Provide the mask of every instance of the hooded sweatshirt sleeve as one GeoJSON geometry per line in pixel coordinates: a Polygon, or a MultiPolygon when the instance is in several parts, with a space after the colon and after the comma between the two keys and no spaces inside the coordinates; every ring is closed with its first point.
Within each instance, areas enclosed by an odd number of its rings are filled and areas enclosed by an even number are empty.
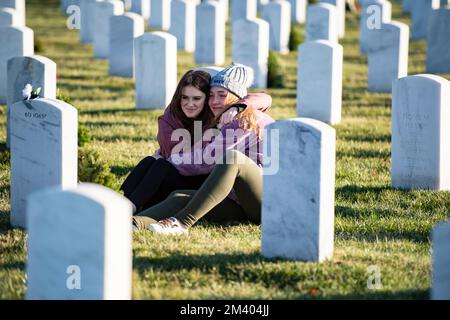
{"type": "Polygon", "coordinates": [[[265,93],[250,93],[245,97],[236,103],[236,104],[240,105],[244,105],[247,107],[251,107],[262,112],[265,112],[271,107],[272,103],[272,97],[269,95],[265,93]]]}
{"type": "Polygon", "coordinates": [[[171,137],[174,130],[181,128],[181,124],[175,119],[171,113],[171,111],[167,108],[162,116],[158,117],[158,127],[157,140],[159,144],[160,148],[160,155],[165,159],[169,158],[173,149],[180,141],[172,141],[171,137]]]}
{"type": "MultiPolygon", "coordinates": [[[[217,161],[221,161],[227,150],[236,150],[245,154],[251,158],[260,166],[262,162],[262,151],[261,146],[262,138],[257,135],[251,130],[244,131],[239,125],[239,120],[234,120],[227,125],[215,136],[211,142],[204,145],[203,148],[195,149],[189,153],[185,153],[181,155],[177,154],[172,154],[168,161],[174,165],[181,175],[189,176],[209,174],[213,169],[217,161]]],[[[257,111],[258,121],[263,128],[268,124],[274,121],[271,117],[257,111]]]]}

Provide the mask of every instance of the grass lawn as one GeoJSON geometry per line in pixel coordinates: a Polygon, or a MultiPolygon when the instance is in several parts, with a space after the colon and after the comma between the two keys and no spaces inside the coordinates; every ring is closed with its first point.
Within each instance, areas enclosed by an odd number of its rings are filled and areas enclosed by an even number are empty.
{"type": "MultiPolygon", "coordinates": [[[[133,299],[353,299],[428,299],[431,282],[430,232],[435,224],[445,220],[450,216],[450,192],[392,190],[390,179],[391,94],[367,93],[367,59],[359,55],[358,16],[348,13],[346,37],[340,42],[344,47],[343,121],[336,127],[337,135],[335,249],[333,260],[322,264],[263,259],[260,254],[261,227],[253,225],[232,225],[224,226],[201,224],[195,226],[187,237],[162,238],[144,230],[134,234],[133,248],[133,299]],[[368,266],[377,266],[381,274],[381,290],[368,289],[368,266]]],[[[66,20],[59,12],[59,1],[28,0],[27,5],[27,24],[34,30],[35,36],[42,44],[41,54],[55,61],[58,66],[58,86],[79,110],[79,121],[92,132],[93,141],[87,147],[97,150],[117,177],[116,187],[121,183],[134,165],[142,158],[156,149],[157,118],[163,111],[135,111],[134,106],[134,84],[132,80],[108,76],[108,61],[93,59],[92,46],[79,44],[78,31],[66,29],[66,20]]],[[[0,167],[0,299],[23,299],[25,294],[26,260],[26,231],[10,229],[9,164],[3,163],[0,167]]],[[[280,57],[286,68],[287,88],[267,90],[273,97],[273,106],[269,112],[275,119],[295,118],[296,78],[297,52],[292,53],[280,57]]],[[[409,73],[425,73],[425,41],[410,43],[409,73]]],[[[178,76],[196,66],[192,54],[180,52],[178,56],[178,76]]],[[[6,138],[6,111],[3,105],[0,109],[0,144],[4,150],[6,138]]],[[[393,19],[408,22],[408,18],[402,15],[396,2],[393,9],[393,19]]],[[[228,38],[226,63],[230,62],[230,43],[228,38]]]]}

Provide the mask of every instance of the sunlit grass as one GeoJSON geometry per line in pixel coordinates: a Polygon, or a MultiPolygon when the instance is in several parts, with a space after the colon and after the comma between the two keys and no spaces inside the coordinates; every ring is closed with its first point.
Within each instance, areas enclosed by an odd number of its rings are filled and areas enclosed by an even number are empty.
{"type": "MultiPolygon", "coordinates": [[[[203,224],[194,227],[187,237],[162,238],[145,231],[134,234],[133,257],[133,296],[137,299],[216,299],[223,298],[238,299],[359,298],[427,299],[430,285],[430,231],[434,225],[450,217],[450,192],[402,191],[390,189],[390,139],[391,95],[367,93],[367,58],[360,56],[358,38],[358,16],[348,13],[346,38],[340,41],[344,48],[344,76],[342,122],[336,126],[337,134],[335,246],[334,260],[322,264],[265,260],[260,254],[261,226],[247,225],[222,226],[203,224]],[[380,267],[382,286],[381,290],[368,290],[369,275],[366,268],[373,265],[380,267]]],[[[156,149],[157,118],[163,110],[139,111],[134,110],[134,80],[108,76],[108,61],[93,59],[91,46],[78,44],[78,31],[65,28],[65,18],[59,14],[58,1],[29,0],[27,4],[27,22],[43,45],[43,52],[38,53],[55,61],[58,66],[58,86],[79,111],[79,121],[91,131],[93,140],[88,147],[98,150],[121,182],[139,160],[156,149]]],[[[9,166],[0,165],[0,299],[23,299],[25,290],[26,237],[24,231],[11,229],[9,225],[9,166]]],[[[269,112],[276,120],[296,117],[296,74],[297,52],[280,57],[286,68],[287,89],[267,89],[273,98],[273,105],[269,112]]],[[[411,42],[409,68],[411,74],[425,72],[425,42],[411,42]]],[[[192,54],[180,52],[178,56],[178,77],[195,66],[192,54]]],[[[0,107],[0,143],[5,143],[5,109],[0,107]]],[[[394,19],[409,23],[408,18],[401,15],[397,3],[393,11],[394,19]]],[[[230,60],[230,35],[228,26],[227,64],[230,60]]]]}

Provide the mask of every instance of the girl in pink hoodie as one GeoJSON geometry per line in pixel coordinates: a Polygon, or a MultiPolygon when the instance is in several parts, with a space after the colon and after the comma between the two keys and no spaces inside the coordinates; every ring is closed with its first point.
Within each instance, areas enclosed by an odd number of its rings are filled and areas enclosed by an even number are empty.
{"type": "Polygon", "coordinates": [[[125,196],[135,205],[135,213],[163,201],[172,191],[179,189],[198,189],[207,177],[209,173],[193,173],[188,176],[180,174],[171,161],[172,153],[176,146],[185,143],[190,147],[195,143],[195,121],[199,121],[201,130],[200,140],[204,131],[219,122],[219,126],[227,124],[240,110],[249,107],[265,111],[271,106],[271,97],[265,93],[247,95],[240,99],[236,98],[224,102],[227,106],[228,111],[218,118],[208,106],[210,90],[210,76],[207,72],[198,70],[190,70],[183,76],[178,85],[171,102],[162,116],[158,120],[158,132],[157,137],[160,147],[154,156],[149,156],[140,161],[138,165],[134,168],[121,186],[125,196]],[[179,130],[186,130],[189,136],[189,141],[183,141],[174,138],[173,133],[179,130]]]}
{"type": "MultiPolygon", "coordinates": [[[[243,112],[239,113],[230,123],[218,123],[219,131],[206,143],[201,144],[200,148],[175,149],[180,151],[180,154],[173,152],[168,159],[182,175],[188,176],[210,174],[198,190],[178,190],[174,192],[164,201],[141,212],[133,218],[134,227],[138,229],[146,228],[161,234],[175,234],[184,233],[201,218],[207,214],[210,221],[221,222],[229,220],[246,220],[259,223],[261,213],[262,173],[262,144],[264,126],[275,121],[271,117],[257,110],[247,107],[243,112]]],[[[229,106],[225,101],[236,100],[245,96],[248,84],[248,67],[234,63],[212,78],[209,105],[217,119],[229,106]]]]}

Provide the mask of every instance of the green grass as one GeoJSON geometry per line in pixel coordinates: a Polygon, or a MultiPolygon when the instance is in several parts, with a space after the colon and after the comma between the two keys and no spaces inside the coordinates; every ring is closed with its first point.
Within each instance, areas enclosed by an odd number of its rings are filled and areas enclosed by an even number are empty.
{"type": "MultiPolygon", "coordinates": [[[[358,41],[358,17],[348,13],[346,38],[342,40],[345,55],[343,101],[343,122],[337,126],[335,253],[332,261],[319,264],[265,259],[260,256],[261,227],[252,225],[236,225],[222,226],[202,224],[195,226],[187,237],[162,238],[145,231],[134,234],[133,254],[133,299],[215,299],[219,298],[280,299],[350,299],[428,299],[431,275],[430,242],[430,231],[436,223],[446,220],[450,215],[450,192],[402,191],[390,189],[390,135],[391,95],[367,93],[367,58],[359,56],[358,41]],[[381,272],[382,290],[369,290],[366,285],[369,277],[367,267],[377,265],[381,272]]],[[[156,149],[157,118],[163,111],[134,111],[134,85],[132,80],[107,76],[108,62],[93,59],[91,46],[78,44],[78,31],[65,29],[65,18],[59,15],[58,1],[28,0],[27,5],[28,24],[42,44],[43,54],[58,64],[58,86],[79,110],[79,121],[92,132],[92,141],[88,146],[99,151],[121,183],[131,168],[143,157],[156,149]]],[[[12,230],[9,225],[9,164],[1,164],[0,169],[0,299],[23,299],[25,291],[26,233],[21,230],[12,230]]],[[[295,118],[296,74],[297,52],[280,57],[286,68],[287,88],[267,90],[274,97],[273,106],[269,113],[277,119],[295,118]]],[[[421,41],[410,44],[410,74],[425,73],[425,43],[421,41]]],[[[180,52],[178,56],[178,75],[195,66],[192,54],[180,52]]],[[[6,112],[3,106],[0,110],[0,144],[4,146],[6,128],[5,124],[6,112]]],[[[394,4],[394,20],[408,22],[408,18],[400,15],[399,5],[394,4]]],[[[229,32],[226,63],[230,62],[229,32]]]]}

